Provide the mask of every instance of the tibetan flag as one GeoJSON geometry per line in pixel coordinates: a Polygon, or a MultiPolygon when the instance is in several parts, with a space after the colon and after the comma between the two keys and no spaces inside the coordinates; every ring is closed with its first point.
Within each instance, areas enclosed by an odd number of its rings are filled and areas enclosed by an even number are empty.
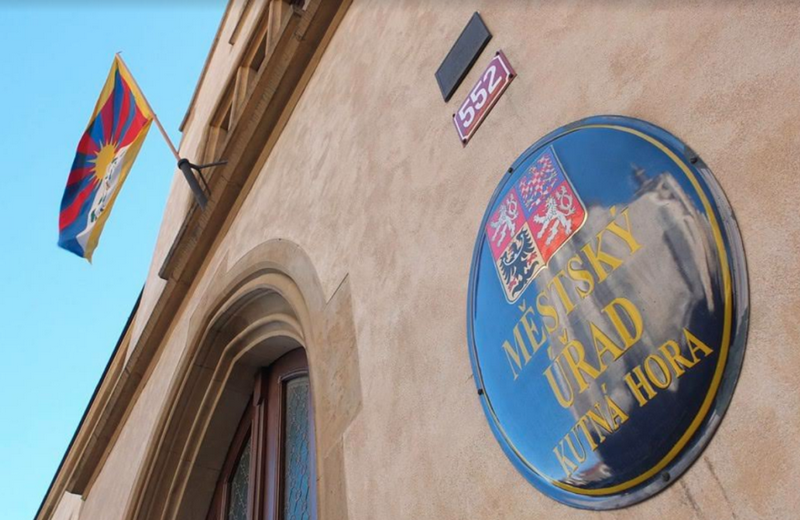
{"type": "Polygon", "coordinates": [[[60,209],[58,245],[90,261],[114,202],[129,172],[149,129],[153,116],[146,101],[126,67],[116,56],[89,123],[78,145],[77,152],[69,176],[60,209]]]}

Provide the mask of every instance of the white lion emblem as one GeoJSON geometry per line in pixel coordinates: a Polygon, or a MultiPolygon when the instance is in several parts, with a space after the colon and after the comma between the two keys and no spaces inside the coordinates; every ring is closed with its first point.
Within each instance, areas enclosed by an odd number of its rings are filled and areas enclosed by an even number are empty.
{"type": "Polygon", "coordinates": [[[106,209],[109,202],[117,186],[124,162],[124,158],[128,148],[126,147],[118,151],[116,155],[108,165],[105,174],[100,182],[97,193],[92,205],[89,215],[90,219],[90,223],[94,223],[106,209]]]}
{"type": "Polygon", "coordinates": [[[499,247],[505,239],[508,233],[513,233],[515,226],[514,222],[518,216],[519,207],[515,199],[509,197],[499,206],[497,219],[493,222],[490,222],[490,225],[494,230],[491,240],[499,247]]]}
{"type": "Polygon", "coordinates": [[[562,225],[567,235],[572,231],[572,222],[567,218],[575,213],[574,198],[572,194],[568,192],[565,186],[562,186],[553,196],[549,196],[546,201],[546,213],[542,216],[534,216],[533,219],[536,223],[543,225],[536,237],[537,239],[541,239],[548,227],[550,231],[545,243],[549,245],[558,233],[559,227],[562,225]]]}

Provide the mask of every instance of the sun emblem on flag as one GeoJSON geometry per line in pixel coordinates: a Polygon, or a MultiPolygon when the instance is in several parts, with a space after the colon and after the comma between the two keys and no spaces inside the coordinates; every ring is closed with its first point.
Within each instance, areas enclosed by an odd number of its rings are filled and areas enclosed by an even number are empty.
{"type": "Polygon", "coordinates": [[[79,142],[62,200],[59,218],[59,245],[90,261],[104,224],[109,216],[115,199],[147,134],[153,115],[137,88],[117,57],[114,62],[91,119],[79,142]]]}
{"type": "Polygon", "coordinates": [[[559,162],[553,148],[549,147],[537,156],[520,178],[501,199],[497,208],[492,214],[485,228],[487,241],[507,300],[512,303],[516,301],[558,250],[564,244],[582,227],[586,219],[586,209],[559,162]]]}
{"type": "Polygon", "coordinates": [[[119,148],[116,143],[112,142],[102,145],[94,159],[89,161],[94,164],[94,175],[98,185],[97,194],[93,201],[89,216],[90,223],[94,223],[107,208],[118,184],[127,147],[119,148]]]}

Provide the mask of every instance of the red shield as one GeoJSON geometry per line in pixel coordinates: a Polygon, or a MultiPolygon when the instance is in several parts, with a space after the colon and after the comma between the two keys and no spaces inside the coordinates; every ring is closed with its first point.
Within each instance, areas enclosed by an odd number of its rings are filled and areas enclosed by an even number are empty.
{"type": "Polygon", "coordinates": [[[563,244],[567,242],[584,224],[586,217],[585,207],[560,164],[551,146],[526,166],[526,170],[501,201],[487,223],[486,235],[507,300],[514,303],[563,244]]]}

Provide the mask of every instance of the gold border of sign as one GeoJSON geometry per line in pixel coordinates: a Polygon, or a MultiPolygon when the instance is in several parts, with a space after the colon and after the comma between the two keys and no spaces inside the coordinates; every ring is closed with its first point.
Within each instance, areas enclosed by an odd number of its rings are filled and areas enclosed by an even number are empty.
{"type": "Polygon", "coordinates": [[[560,481],[549,479],[532,464],[524,458],[508,437],[493,409],[488,393],[486,395],[488,404],[498,429],[504,436],[508,445],[524,464],[559,488],[578,494],[590,496],[602,496],[617,493],[631,488],[651,478],[667,466],[687,444],[706,416],[716,395],[727,360],[731,333],[732,305],[731,275],[726,250],[716,216],[700,184],[691,169],[668,148],[654,138],[628,127],[613,125],[591,124],[574,128],[555,137],[554,140],[579,130],[596,128],[622,131],[639,137],[656,147],[677,164],[687,177],[699,196],[709,218],[715,242],[718,248],[723,279],[724,303],[724,327],[719,360],[708,392],[698,413],[684,434],[663,459],[650,469],[631,480],[610,487],[598,489],[585,489],[566,484],[560,481]]]}

